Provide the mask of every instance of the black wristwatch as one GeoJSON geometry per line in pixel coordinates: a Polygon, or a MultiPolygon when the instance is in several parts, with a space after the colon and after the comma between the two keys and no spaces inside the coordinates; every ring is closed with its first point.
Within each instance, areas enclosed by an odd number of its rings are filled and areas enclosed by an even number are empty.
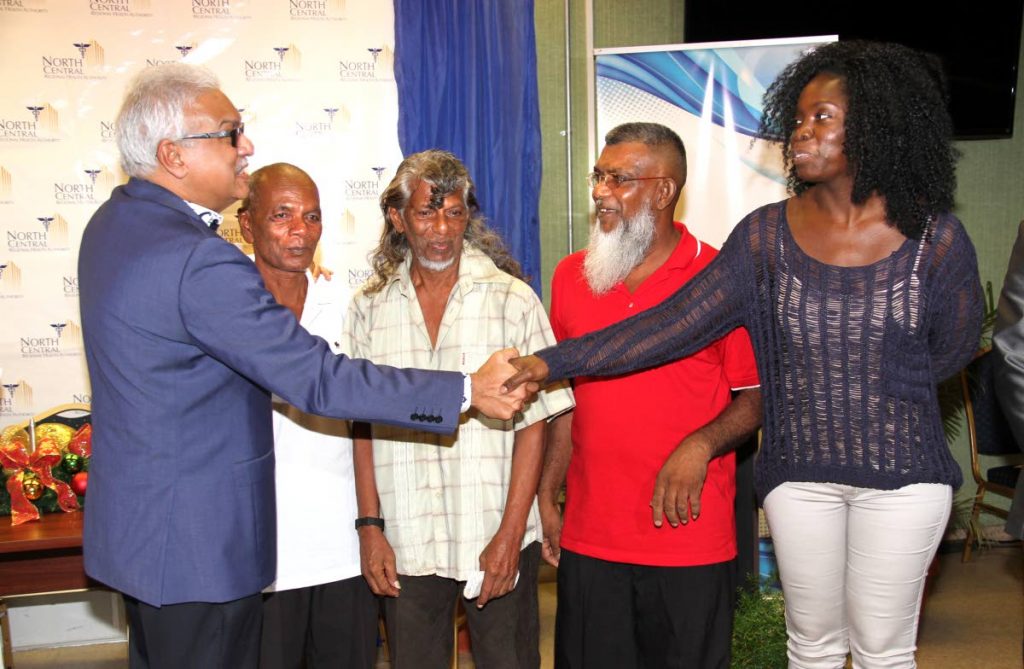
{"type": "Polygon", "coordinates": [[[385,522],[383,518],[375,517],[360,517],[355,520],[355,529],[358,529],[364,526],[374,526],[378,527],[383,531],[385,528],[385,522]]]}

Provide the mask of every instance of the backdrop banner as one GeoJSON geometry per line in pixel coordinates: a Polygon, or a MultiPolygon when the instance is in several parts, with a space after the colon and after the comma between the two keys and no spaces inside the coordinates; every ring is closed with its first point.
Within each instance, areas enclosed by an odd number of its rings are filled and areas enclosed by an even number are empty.
{"type": "Polygon", "coordinates": [[[604,135],[618,124],[635,121],[658,122],[678,132],[687,150],[688,178],[675,215],[699,238],[719,248],[737,222],[748,212],[761,205],[786,198],[786,187],[779,147],[754,138],[761,116],[762,97],[767,87],[787,65],[813,45],[835,40],[828,37],[805,38],[596,50],[596,96],[597,145],[602,147],[604,135]]]}
{"type": "MultiPolygon", "coordinates": [[[[5,73],[0,115],[0,427],[22,421],[52,405],[90,401],[78,309],[77,251],[85,224],[115,186],[127,180],[119,166],[112,126],[128,80],[141,69],[172,60],[206,65],[220,78],[224,91],[241,110],[247,134],[257,146],[249,170],[278,161],[292,162],[310,173],[319,186],[325,222],[321,248],[322,263],[335,271],[334,279],[355,288],[370,274],[366,254],[376,243],[382,221],[376,200],[402,159],[397,138],[398,101],[393,71],[394,37],[392,3],[365,0],[6,0],[0,3],[0,57],[5,73]]],[[[225,238],[242,246],[232,205],[221,229],[225,238]]]]}

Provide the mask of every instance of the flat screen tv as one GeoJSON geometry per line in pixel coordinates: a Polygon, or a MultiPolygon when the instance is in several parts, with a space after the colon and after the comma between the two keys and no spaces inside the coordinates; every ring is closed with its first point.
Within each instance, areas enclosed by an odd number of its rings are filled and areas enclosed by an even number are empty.
{"type": "Polygon", "coordinates": [[[929,3],[869,0],[817,5],[789,0],[685,0],[685,42],[709,42],[839,34],[840,39],[863,39],[901,43],[937,55],[944,63],[950,92],[950,109],[957,139],[987,139],[1012,137],[1022,24],[1024,20],[1024,0],[1001,0],[959,3],[929,3]]]}

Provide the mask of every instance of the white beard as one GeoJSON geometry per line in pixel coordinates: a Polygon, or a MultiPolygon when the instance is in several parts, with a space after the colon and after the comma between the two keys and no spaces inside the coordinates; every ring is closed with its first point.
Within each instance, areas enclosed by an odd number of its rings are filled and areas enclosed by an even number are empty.
{"type": "Polygon", "coordinates": [[[655,223],[654,216],[648,203],[632,218],[623,220],[615,229],[606,234],[597,223],[592,229],[584,262],[584,274],[591,289],[595,295],[602,295],[627,277],[630,272],[644,259],[649,251],[654,238],[655,223]]]}
{"type": "Polygon", "coordinates": [[[433,272],[442,272],[452,266],[455,260],[454,254],[451,258],[441,261],[430,260],[417,257],[416,259],[419,265],[423,268],[433,272]]]}

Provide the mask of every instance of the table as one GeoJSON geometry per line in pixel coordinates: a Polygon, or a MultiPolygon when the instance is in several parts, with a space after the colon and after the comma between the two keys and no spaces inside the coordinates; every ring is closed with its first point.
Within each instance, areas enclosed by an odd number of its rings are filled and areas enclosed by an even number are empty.
{"type": "Polygon", "coordinates": [[[0,625],[2,636],[3,665],[10,666],[10,635],[3,597],[77,590],[104,586],[87,577],[84,571],[82,557],[82,530],[83,514],[79,512],[42,514],[39,520],[12,526],[9,517],[0,517],[0,625]]]}
{"type": "Polygon", "coordinates": [[[0,597],[84,589],[101,585],[85,576],[82,559],[82,512],[43,514],[39,520],[12,526],[8,517],[0,517],[0,597]]]}

